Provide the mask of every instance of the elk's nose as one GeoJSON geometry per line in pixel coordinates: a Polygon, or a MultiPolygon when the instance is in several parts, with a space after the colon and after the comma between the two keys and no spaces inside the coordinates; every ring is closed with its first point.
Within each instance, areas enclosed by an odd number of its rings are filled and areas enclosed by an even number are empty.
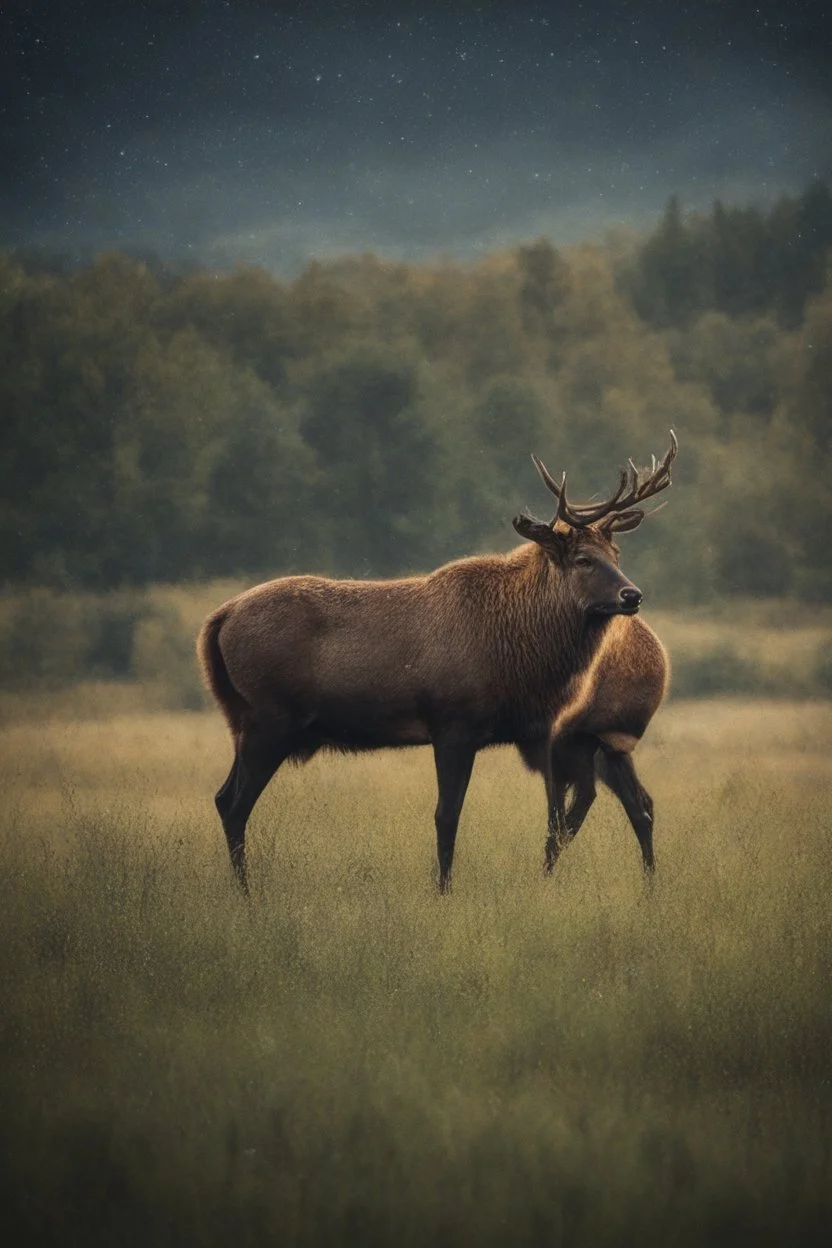
{"type": "Polygon", "coordinates": [[[643,596],[640,590],[634,586],[629,586],[622,588],[619,592],[619,600],[622,606],[627,610],[635,610],[642,604],[643,596]]]}

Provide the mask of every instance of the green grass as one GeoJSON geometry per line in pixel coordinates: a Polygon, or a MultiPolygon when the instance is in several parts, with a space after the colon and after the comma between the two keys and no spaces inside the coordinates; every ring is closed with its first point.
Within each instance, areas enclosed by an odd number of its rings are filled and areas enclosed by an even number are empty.
{"type": "Polygon", "coordinates": [[[2,978],[2,1216],[12,1222],[15,1243],[99,1245],[821,1244],[832,1216],[832,1090],[830,1080],[832,935],[829,772],[823,748],[832,722],[830,707],[682,703],[661,713],[638,768],[656,800],[659,875],[651,889],[642,881],[637,844],[619,807],[603,797],[551,881],[542,878],[542,788],[507,751],[479,759],[461,825],[452,896],[439,898],[433,885],[433,782],[428,752],[316,761],[281,773],[251,820],[253,896],[246,905],[233,888],[210,795],[223,776],[230,752],[217,716],[153,715],[80,725],[22,725],[0,733],[7,779],[0,852],[0,974],[2,978]]]}

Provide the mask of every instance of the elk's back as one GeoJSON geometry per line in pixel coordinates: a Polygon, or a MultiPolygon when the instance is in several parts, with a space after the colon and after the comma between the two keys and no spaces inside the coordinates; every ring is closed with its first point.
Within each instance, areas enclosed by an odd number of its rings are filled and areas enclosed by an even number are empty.
{"type": "Polygon", "coordinates": [[[458,610],[453,579],[414,578],[385,582],[336,581],[314,577],[287,577],[254,588],[223,605],[216,638],[229,682],[244,705],[243,713],[262,723],[280,724],[310,748],[325,745],[356,749],[428,743],[436,717],[459,718],[476,723],[493,724],[503,696],[486,675],[490,660],[484,630],[471,627],[458,610]]]}

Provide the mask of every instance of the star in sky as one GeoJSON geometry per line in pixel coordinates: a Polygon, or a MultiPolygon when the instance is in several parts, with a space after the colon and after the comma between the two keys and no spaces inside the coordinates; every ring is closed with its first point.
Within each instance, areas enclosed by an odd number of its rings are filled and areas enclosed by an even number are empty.
{"type": "Polygon", "coordinates": [[[416,5],[290,3],[140,0],[118,8],[101,0],[63,0],[17,8],[12,17],[0,121],[5,171],[0,192],[0,243],[81,250],[113,245],[152,249],[170,257],[187,247],[213,262],[256,261],[289,271],[313,256],[367,248],[416,260],[440,251],[467,255],[546,232],[558,242],[600,233],[612,226],[650,224],[672,192],[689,204],[707,206],[712,199],[770,199],[829,172],[832,95],[822,64],[828,21],[821,5],[707,3],[622,5],[611,0],[557,7],[541,3],[416,5]]]}

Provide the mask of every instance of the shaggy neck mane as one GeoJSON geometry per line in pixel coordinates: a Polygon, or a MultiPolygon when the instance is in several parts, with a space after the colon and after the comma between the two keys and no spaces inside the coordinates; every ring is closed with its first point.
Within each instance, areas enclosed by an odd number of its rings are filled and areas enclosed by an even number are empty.
{"type": "Polygon", "coordinates": [[[542,708],[549,714],[561,703],[571,681],[589,666],[609,619],[588,619],[583,608],[569,592],[564,592],[562,571],[539,546],[531,544],[519,549],[516,554],[527,563],[523,573],[527,588],[514,599],[524,609],[526,646],[518,648],[515,640],[518,700],[527,704],[539,700],[542,708]]]}
{"type": "Polygon", "coordinates": [[[472,615],[499,671],[511,692],[511,704],[528,712],[530,706],[543,717],[551,717],[563,702],[571,681],[589,665],[609,620],[588,620],[583,610],[570,593],[563,593],[562,573],[545,552],[534,543],[527,543],[504,555],[462,561],[454,567],[462,572],[467,591],[465,614],[470,625],[472,615]]]}

